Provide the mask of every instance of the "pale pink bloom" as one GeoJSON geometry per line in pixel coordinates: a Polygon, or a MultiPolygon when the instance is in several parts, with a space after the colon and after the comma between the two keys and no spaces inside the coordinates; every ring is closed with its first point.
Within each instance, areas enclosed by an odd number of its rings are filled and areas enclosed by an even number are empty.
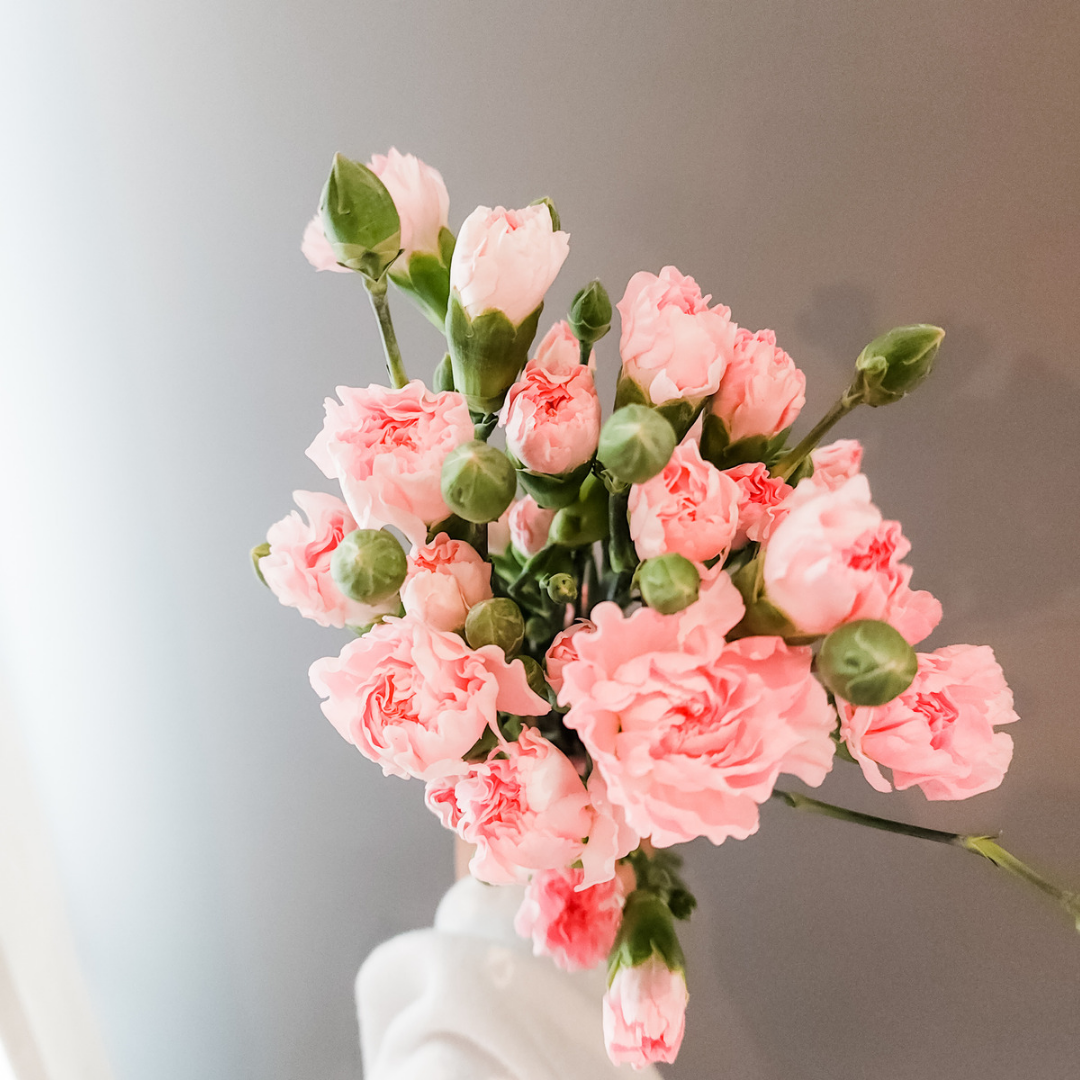
{"type": "Polygon", "coordinates": [[[527,364],[522,374],[510,389],[501,416],[501,422],[506,427],[506,449],[527,469],[543,474],[556,475],[566,473],[589,461],[596,451],[601,423],[601,410],[592,372],[575,360],[574,366],[567,369],[535,358],[527,364]]]}
{"type": "Polygon", "coordinates": [[[760,462],[745,463],[726,470],[724,474],[736,483],[739,490],[738,517],[738,528],[731,548],[738,550],[748,542],[761,542],[767,539],[775,525],[785,513],[784,502],[792,493],[792,487],[779,477],[770,476],[768,467],[760,462]]]}
{"type": "Polygon", "coordinates": [[[271,552],[260,560],[259,568],[268,586],[283,604],[297,608],[302,615],[326,627],[363,626],[398,606],[396,596],[385,604],[375,607],[359,603],[344,595],[333,580],[330,569],[331,556],[343,537],[357,527],[344,502],[332,495],[317,492],[294,491],[293,498],[309,520],[304,521],[296,511],[270,527],[267,534],[271,552]]]}
{"type": "Polygon", "coordinates": [[[618,306],[622,322],[620,345],[623,377],[629,378],[645,391],[652,403],[659,404],[678,399],[700,400],[715,393],[719,387],[726,367],[732,357],[737,327],[730,320],[730,310],[722,305],[707,307],[711,296],[703,296],[694,278],[683,276],[674,266],[667,266],[657,275],[641,270],[632,277],[618,306]]]}
{"type": "Polygon", "coordinates": [[[516,549],[524,555],[531,557],[539,552],[546,545],[550,527],[555,514],[554,510],[541,508],[531,496],[527,495],[510,506],[508,521],[511,541],[516,549]]]}
{"type": "Polygon", "coordinates": [[[470,319],[493,309],[502,311],[515,327],[539,307],[569,252],[569,234],[554,229],[547,205],[539,204],[518,210],[480,206],[467,217],[460,230],[450,268],[451,289],[470,319]]]}
{"type": "Polygon", "coordinates": [[[408,574],[401,590],[401,600],[407,615],[413,615],[434,629],[451,632],[463,630],[469,609],[474,605],[493,596],[490,584],[491,566],[467,542],[450,539],[446,533],[440,533],[433,542],[413,550],[408,559],[408,574]]]}
{"type": "Polygon", "coordinates": [[[795,507],[774,527],[765,550],[764,579],[768,600],[781,609],[803,634],[825,634],[843,623],[865,618],[889,621],[913,645],[929,634],[942,616],[940,605],[929,593],[913,593],[908,584],[913,570],[901,561],[911,548],[898,522],[885,520],[871,501],[867,478],[859,473],[833,491],[818,492],[812,486],[805,496],[801,483],[789,502],[795,507]]]}
{"type": "Polygon", "coordinates": [[[320,215],[317,211],[305,228],[301,245],[302,254],[317,271],[331,271],[345,273],[353,273],[348,267],[340,265],[325,235],[320,215]]]}
{"type": "Polygon", "coordinates": [[[643,607],[626,618],[615,603],[604,602],[592,610],[596,629],[575,635],[578,658],[564,665],[559,703],[571,706],[563,722],[578,733],[606,783],[611,801],[624,809],[629,826],[662,848],[704,835],[716,844],[731,836],[743,839],[758,829],[758,805],[768,799],[781,772],[794,774],[813,787],[821,783],[832,765],[835,716],[819,683],[811,676],[811,650],[787,646],[779,637],[750,637],[725,645],[721,622],[714,625],[707,619],[664,616],[643,607]]]}
{"type": "Polygon", "coordinates": [[[450,516],[441,492],[441,468],[446,455],[461,443],[474,439],[474,429],[464,397],[454,392],[430,393],[418,379],[397,390],[375,385],[364,388],[337,387],[341,404],[327,397],[324,427],[306,452],[327,477],[339,480],[347,504],[360,528],[395,526],[416,546],[426,543],[427,526],[450,516]]]}
{"type": "Polygon", "coordinates": [[[863,448],[857,439],[841,439],[815,449],[811,454],[811,460],[814,466],[813,482],[820,487],[827,490],[836,490],[844,481],[860,473],[863,454],[863,448]]]}
{"type": "Polygon", "coordinates": [[[555,636],[545,655],[545,664],[547,681],[557,693],[562,688],[562,671],[565,664],[577,658],[577,653],[573,643],[574,636],[583,630],[596,629],[591,620],[583,619],[577,621],[555,636]]]}
{"type": "MultiPolygon", "coordinates": [[[[580,345],[566,320],[561,320],[553,325],[541,340],[535,351],[533,363],[544,368],[554,375],[570,375],[580,364],[580,345]]],[[[587,367],[595,371],[595,351],[592,351],[587,367]]]]}
{"type": "Polygon", "coordinates": [[[730,575],[717,563],[711,569],[699,564],[700,583],[698,600],[678,613],[671,615],[660,615],[672,628],[670,632],[682,650],[688,652],[708,652],[714,645],[717,635],[723,636],[741,621],[745,613],[745,604],[730,575]]]}
{"type": "Polygon", "coordinates": [[[603,1027],[608,1056],[614,1064],[630,1064],[637,1070],[657,1062],[674,1063],[683,1039],[688,995],[684,973],[671,971],[661,957],[655,953],[644,962],[634,967],[619,966],[603,1000],[603,1027]]]}
{"type": "Polygon", "coordinates": [[[409,257],[415,251],[439,254],[439,232],[448,224],[449,196],[441,174],[411,154],[403,155],[392,147],[386,155],[373,155],[369,166],[387,189],[393,200],[400,218],[402,255],[392,269],[406,270],[409,257]]]}
{"type": "Polygon", "coordinates": [[[311,686],[325,699],[321,709],[341,735],[369,759],[381,764],[384,774],[429,779],[463,774],[468,767],[461,759],[502,710],[524,715],[546,713],[549,705],[529,689],[524,666],[518,661],[507,664],[503,651],[494,644],[472,651],[458,635],[434,630],[413,617],[389,618],[343,648],[339,656],[319,659],[310,668],[311,686]]]}
{"type": "Polygon", "coordinates": [[[512,507],[507,508],[497,520],[489,523],[488,528],[488,550],[491,555],[501,555],[506,552],[511,542],[509,523],[509,517],[512,507]]]}
{"type": "Polygon", "coordinates": [[[710,463],[703,460],[697,444],[685,442],[677,446],[664,470],[644,483],[632,486],[628,504],[630,533],[639,556],[644,559],[675,551],[694,562],[705,562],[729,550],[736,535],[738,524],[739,489],[736,483],[710,463]]]}
{"type": "Polygon", "coordinates": [[[577,869],[556,869],[539,872],[533,876],[525,890],[525,895],[514,922],[515,931],[523,937],[532,938],[534,956],[550,956],[559,968],[568,971],[591,969],[605,959],[613,946],[621,920],[625,896],[619,877],[582,889],[583,870],[577,869]]]}
{"type": "Polygon", "coordinates": [[[885,705],[876,707],[855,707],[840,700],[841,734],[870,784],[882,793],[892,790],[878,766],[890,767],[897,790],[919,785],[928,800],[961,800],[999,786],[1011,762],[1014,740],[1007,734],[995,731],[996,726],[1017,720],[1012,694],[990,647],[957,645],[918,655],[919,669],[909,689],[885,705]]]}
{"type": "Polygon", "coordinates": [[[805,402],[805,377],[788,354],[777,346],[774,332],[766,329],[755,334],[740,328],[736,337],[732,358],[721,381],[718,393],[709,400],[708,410],[722,420],[732,442],[753,436],[775,436],[794,423],[805,402]]]}

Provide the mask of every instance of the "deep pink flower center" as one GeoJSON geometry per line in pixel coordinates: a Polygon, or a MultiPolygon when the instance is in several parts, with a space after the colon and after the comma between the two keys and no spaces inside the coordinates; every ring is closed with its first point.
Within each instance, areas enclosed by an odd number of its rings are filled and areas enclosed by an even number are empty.
{"type": "Polygon", "coordinates": [[[959,710],[945,691],[935,691],[916,694],[912,709],[926,718],[931,734],[931,744],[935,749],[939,749],[959,715],[959,710]]]}
{"type": "Polygon", "coordinates": [[[889,571],[896,552],[896,539],[891,530],[871,530],[859,537],[843,554],[843,559],[849,567],[856,570],[885,572],[889,571]]]}

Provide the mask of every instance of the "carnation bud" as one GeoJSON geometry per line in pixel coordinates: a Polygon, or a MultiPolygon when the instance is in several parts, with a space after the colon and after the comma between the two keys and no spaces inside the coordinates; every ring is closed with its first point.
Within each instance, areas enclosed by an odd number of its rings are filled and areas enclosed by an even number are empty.
{"type": "Polygon", "coordinates": [[[567,573],[556,573],[549,578],[547,584],[547,592],[549,597],[553,602],[561,604],[573,602],[578,597],[578,589],[577,584],[573,576],[567,573]]]}
{"type": "Polygon", "coordinates": [[[941,328],[923,324],[896,328],[875,339],[863,349],[856,361],[856,374],[845,397],[875,407],[889,404],[899,400],[923,382],[929,375],[945,332],[941,328]]]}
{"type": "Polygon", "coordinates": [[[817,669],[823,683],[837,696],[857,706],[880,706],[894,699],[911,685],[917,671],[918,661],[915,651],[896,629],[887,623],[875,620],[857,620],[843,625],[834,630],[824,639],[817,661],[817,669]]]}
{"type": "Polygon", "coordinates": [[[451,391],[455,390],[451,358],[448,352],[437,366],[434,372],[432,383],[433,390],[437,392],[451,391]]]}
{"type": "Polygon", "coordinates": [[[659,412],[644,405],[630,404],[617,409],[605,423],[600,433],[597,456],[606,469],[624,483],[642,483],[661,472],[668,463],[676,444],[676,434],[670,423],[659,412]]]}
{"type": "Polygon", "coordinates": [[[603,338],[609,331],[612,318],[612,307],[608,293],[599,280],[594,280],[575,295],[569,311],[568,322],[575,337],[584,345],[591,345],[603,338]]]}
{"type": "Polygon", "coordinates": [[[514,601],[502,596],[482,601],[470,608],[465,625],[465,636],[470,648],[478,649],[490,644],[498,645],[508,657],[519,651],[524,639],[525,625],[521,611],[514,601]]]}
{"type": "Polygon", "coordinates": [[[466,520],[475,523],[484,523],[497,520],[510,504],[516,491],[517,477],[513,466],[505,454],[483,442],[475,440],[460,445],[448,454],[443,463],[441,474],[441,489],[443,497],[451,511],[466,520]]]}
{"type": "Polygon", "coordinates": [[[408,568],[405,552],[396,538],[386,530],[358,529],[343,537],[331,557],[330,569],[333,579],[344,594],[357,602],[371,605],[380,603],[396,593],[406,578],[408,568]]]}
{"type": "Polygon", "coordinates": [[[643,601],[650,607],[664,614],[673,614],[686,608],[698,599],[700,583],[700,574],[692,561],[677,553],[668,553],[644,561],[638,569],[636,577],[643,601]]]}
{"type": "Polygon", "coordinates": [[[320,214],[325,235],[339,263],[360,272],[373,281],[379,281],[399,254],[401,237],[400,219],[393,200],[386,188],[370,168],[336,153],[320,202],[320,214]]]}
{"type": "Polygon", "coordinates": [[[259,565],[262,558],[266,557],[270,552],[270,546],[269,542],[264,542],[251,549],[250,556],[252,560],[254,571],[260,582],[265,585],[267,584],[259,565]]]}
{"type": "Polygon", "coordinates": [[[602,480],[595,474],[590,474],[583,482],[576,501],[570,505],[557,511],[549,529],[548,542],[566,547],[583,547],[607,538],[609,529],[608,510],[608,494],[602,480]]]}

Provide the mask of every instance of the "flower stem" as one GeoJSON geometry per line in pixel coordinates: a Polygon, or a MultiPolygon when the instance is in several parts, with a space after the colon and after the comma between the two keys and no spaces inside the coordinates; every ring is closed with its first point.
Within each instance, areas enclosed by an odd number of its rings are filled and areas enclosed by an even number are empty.
{"type": "Polygon", "coordinates": [[[961,848],[979,855],[999,868],[1032,885],[1055,900],[1074,920],[1080,932],[1080,895],[1058,887],[1004,849],[994,837],[958,834],[927,828],[863,813],[820,801],[795,792],[774,789],[772,797],[795,809],[846,821],[875,829],[932,841],[961,848]]]}
{"type": "Polygon", "coordinates": [[[860,402],[860,398],[850,398],[846,392],[801,441],[774,464],[770,471],[771,475],[787,480],[816,446],[828,431],[841,419],[854,409],[860,402]]]}
{"type": "Polygon", "coordinates": [[[372,307],[377,317],[382,339],[387,368],[392,384],[395,388],[403,388],[408,382],[392,321],[388,302],[386,276],[376,281],[364,277],[372,307]]]}

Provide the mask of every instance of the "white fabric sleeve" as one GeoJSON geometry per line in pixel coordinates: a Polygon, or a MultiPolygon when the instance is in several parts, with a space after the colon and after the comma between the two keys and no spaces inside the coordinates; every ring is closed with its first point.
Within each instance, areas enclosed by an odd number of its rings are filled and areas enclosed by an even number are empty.
{"type": "Polygon", "coordinates": [[[466,876],[447,892],[437,910],[434,928],[402,934],[375,949],[360,969],[356,987],[365,1080],[615,1080],[632,1076],[647,1080],[661,1080],[653,1068],[639,1071],[610,1064],[604,1046],[600,1009],[606,980],[603,967],[587,972],[563,973],[546,957],[533,957],[530,943],[516,936],[512,923],[524,891],[519,887],[492,887],[466,876]]]}

